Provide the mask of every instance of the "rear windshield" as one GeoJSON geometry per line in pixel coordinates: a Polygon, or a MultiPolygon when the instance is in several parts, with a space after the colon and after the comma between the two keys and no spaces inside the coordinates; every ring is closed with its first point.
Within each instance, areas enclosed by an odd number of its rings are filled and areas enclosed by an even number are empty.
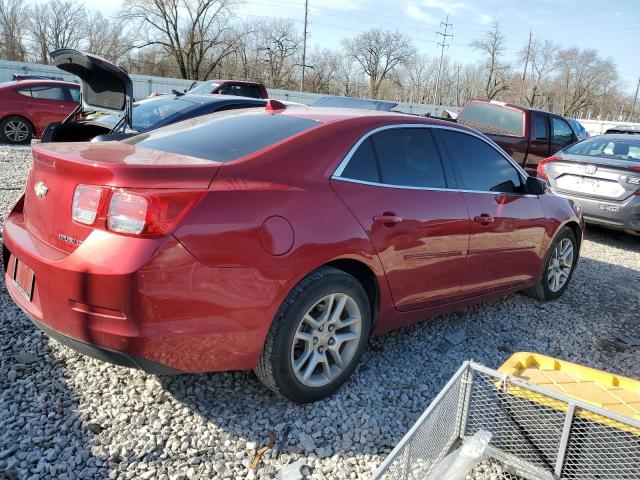
{"type": "MultiPolygon", "coordinates": [[[[202,105],[182,97],[170,96],[159,96],[137,102],[133,105],[132,118],[132,125],[133,129],[140,132],[152,128],[157,124],[166,120],[178,113],[185,113],[202,105]]],[[[120,119],[122,115],[115,115],[111,114],[100,117],[99,122],[113,127],[120,119]]]]}
{"type": "Polygon", "coordinates": [[[585,140],[572,145],[564,149],[563,153],[567,154],[609,158],[636,162],[640,162],[640,139],[636,140],[629,138],[618,139],[616,138],[609,138],[600,136],[585,140]]]}
{"type": "Polygon", "coordinates": [[[152,149],[220,162],[227,162],[241,158],[320,124],[318,121],[286,115],[277,115],[267,114],[262,111],[245,112],[237,111],[228,111],[181,122],[124,140],[125,143],[133,144],[152,149]]]}
{"type": "Polygon", "coordinates": [[[524,113],[510,108],[495,104],[478,102],[472,102],[465,107],[460,113],[458,117],[458,122],[465,124],[465,123],[482,132],[486,133],[515,136],[523,136],[523,123],[524,113]]]}

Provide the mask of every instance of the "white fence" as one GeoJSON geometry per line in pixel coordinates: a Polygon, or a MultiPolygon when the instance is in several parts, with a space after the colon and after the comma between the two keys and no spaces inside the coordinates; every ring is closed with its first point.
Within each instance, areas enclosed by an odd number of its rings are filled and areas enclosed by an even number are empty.
{"type": "MultiPolygon", "coordinates": [[[[146,97],[153,92],[164,93],[170,93],[172,89],[182,91],[191,85],[193,81],[180,79],[132,74],[134,98],[138,99],[146,97]]],[[[54,66],[31,63],[16,62],[0,60],[0,83],[11,80],[13,74],[34,74],[60,77],[70,81],[78,81],[77,77],[62,71],[54,66]]],[[[458,107],[439,106],[427,104],[400,102],[394,110],[411,114],[439,116],[444,110],[457,111],[458,107]]],[[[309,104],[325,95],[306,92],[273,89],[269,89],[270,97],[279,100],[285,100],[305,104],[309,104]]],[[[597,135],[602,133],[608,128],[619,125],[640,125],[625,122],[590,120],[585,119],[580,121],[591,135],[597,135]]]]}
{"type": "MultiPolygon", "coordinates": [[[[134,98],[138,99],[145,98],[153,92],[164,93],[170,93],[172,89],[182,91],[191,85],[193,81],[180,79],[131,74],[134,98]]],[[[61,70],[54,66],[41,64],[5,61],[0,60],[0,83],[10,81],[13,74],[28,74],[60,77],[69,81],[77,82],[78,78],[61,70]]],[[[310,104],[324,95],[306,92],[282,90],[278,89],[269,89],[269,94],[271,98],[306,104],[310,104]]],[[[395,109],[407,113],[422,115],[428,114],[435,115],[444,109],[457,111],[456,107],[446,107],[414,103],[400,102],[395,109]]]]}

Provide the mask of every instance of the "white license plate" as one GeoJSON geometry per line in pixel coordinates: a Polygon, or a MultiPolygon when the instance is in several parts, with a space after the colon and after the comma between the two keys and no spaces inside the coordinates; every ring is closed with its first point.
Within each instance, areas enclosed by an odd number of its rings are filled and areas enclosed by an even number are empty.
{"type": "Polygon", "coordinates": [[[620,208],[619,205],[604,203],[600,203],[599,205],[599,209],[604,211],[613,212],[619,212],[620,208]]]}

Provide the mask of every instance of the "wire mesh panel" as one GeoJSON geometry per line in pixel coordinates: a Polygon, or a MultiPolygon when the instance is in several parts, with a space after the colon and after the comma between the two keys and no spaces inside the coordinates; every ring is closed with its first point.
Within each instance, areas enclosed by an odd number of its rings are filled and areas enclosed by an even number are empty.
{"type": "Polygon", "coordinates": [[[467,363],[460,369],[410,431],[400,442],[374,475],[373,479],[432,480],[429,475],[445,456],[479,432],[489,432],[491,440],[487,447],[488,457],[478,463],[466,479],[528,480],[640,480],[640,422],[591,406],[586,403],[503,374],[474,363],[467,363]]]}
{"type": "Polygon", "coordinates": [[[464,404],[465,388],[464,376],[468,371],[461,369],[458,373],[449,383],[413,428],[401,441],[383,464],[384,471],[374,478],[389,480],[425,480],[431,471],[459,439],[459,426],[462,419],[462,405],[464,404]]]}

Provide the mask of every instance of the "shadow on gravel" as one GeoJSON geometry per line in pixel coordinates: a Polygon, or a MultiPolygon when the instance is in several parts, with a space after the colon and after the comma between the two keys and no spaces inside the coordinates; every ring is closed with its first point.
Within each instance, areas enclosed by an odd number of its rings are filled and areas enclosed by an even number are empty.
{"type": "MultiPolygon", "coordinates": [[[[426,407],[464,360],[472,359],[496,369],[515,351],[533,351],[634,377],[640,377],[637,359],[640,348],[625,346],[614,338],[617,331],[640,336],[640,323],[637,287],[640,283],[640,272],[631,268],[590,258],[582,258],[569,288],[561,298],[553,302],[544,303],[516,294],[373,338],[364,360],[350,381],[333,397],[311,405],[296,405],[275,397],[250,373],[233,373],[163,377],[160,382],[171,396],[203,417],[206,422],[226,432],[234,442],[241,438],[261,446],[267,442],[270,431],[277,440],[278,454],[296,452],[321,458],[337,453],[347,456],[353,454],[386,454],[426,407]],[[445,335],[464,331],[465,340],[459,345],[447,345],[445,335]]],[[[590,229],[587,239],[608,246],[638,252],[637,238],[609,230],[590,229]]]]}
{"type": "Polygon", "coordinates": [[[602,245],[624,249],[633,252],[640,252],[640,236],[634,235],[621,231],[606,228],[595,225],[588,225],[585,234],[585,239],[602,245]]]}
{"type": "Polygon", "coordinates": [[[74,392],[67,387],[68,372],[64,363],[56,358],[49,345],[50,340],[35,327],[12,302],[5,289],[3,280],[0,289],[0,335],[2,339],[0,346],[0,426],[0,479],[42,478],[95,478],[97,471],[91,452],[91,440],[84,424],[77,416],[79,400],[74,392]]]}

